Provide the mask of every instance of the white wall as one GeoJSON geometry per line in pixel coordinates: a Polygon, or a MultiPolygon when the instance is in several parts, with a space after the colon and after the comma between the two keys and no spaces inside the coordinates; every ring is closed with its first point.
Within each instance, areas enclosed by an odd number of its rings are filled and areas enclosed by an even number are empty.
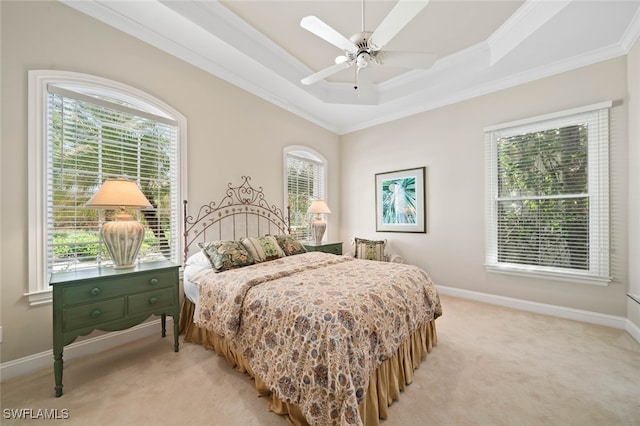
{"type": "Polygon", "coordinates": [[[211,201],[218,201],[228,182],[239,183],[242,175],[252,176],[252,184],[262,186],[269,201],[279,206],[284,204],[282,180],[282,150],[287,145],[300,144],[312,147],[327,159],[333,171],[329,183],[329,203],[337,213],[330,215],[330,238],[337,239],[339,227],[339,136],[325,130],[131,37],[82,14],[58,2],[3,2],[1,6],[2,111],[1,148],[1,194],[2,208],[0,234],[0,277],[1,311],[0,322],[4,333],[0,359],[2,363],[49,350],[52,346],[51,305],[30,308],[23,294],[28,291],[27,224],[27,72],[31,69],[58,69],[93,74],[116,80],[148,92],[171,105],[188,118],[188,197],[193,207],[211,201]]]}
{"type": "Polygon", "coordinates": [[[618,316],[626,317],[627,261],[627,124],[626,61],[623,57],[491,94],[343,136],[341,145],[342,171],[342,238],[357,236],[389,239],[391,250],[396,251],[409,262],[423,267],[438,285],[618,316]],[[614,100],[611,118],[611,202],[613,270],[614,282],[606,287],[487,273],[484,268],[485,158],[483,129],[487,126],[599,102],[614,100]],[[379,172],[426,166],[427,234],[375,233],[375,208],[374,175],[379,172]]]}

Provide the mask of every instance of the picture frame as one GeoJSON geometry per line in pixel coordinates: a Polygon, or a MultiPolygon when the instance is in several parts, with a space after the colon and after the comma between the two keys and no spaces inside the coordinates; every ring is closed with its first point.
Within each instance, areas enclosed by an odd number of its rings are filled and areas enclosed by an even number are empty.
{"type": "Polygon", "coordinates": [[[376,231],[384,232],[426,233],[426,198],[425,183],[426,167],[415,168],[375,174],[376,202],[376,231]]]}

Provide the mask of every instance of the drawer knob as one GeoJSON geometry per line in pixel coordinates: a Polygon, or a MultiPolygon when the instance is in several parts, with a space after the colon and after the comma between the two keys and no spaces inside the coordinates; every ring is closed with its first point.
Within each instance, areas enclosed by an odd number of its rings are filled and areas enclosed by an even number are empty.
{"type": "Polygon", "coordinates": [[[150,284],[153,285],[159,284],[157,283],[159,282],[157,278],[153,278],[150,280],[150,284]]]}
{"type": "Polygon", "coordinates": [[[90,314],[91,317],[93,318],[97,318],[101,315],[101,311],[98,309],[94,309],[90,314]]]}
{"type": "Polygon", "coordinates": [[[91,295],[94,295],[95,296],[100,294],[101,292],[100,288],[96,287],[91,290],[91,295]]]}
{"type": "Polygon", "coordinates": [[[157,303],[158,299],[157,297],[150,297],[149,300],[149,304],[153,304],[157,303]]]}

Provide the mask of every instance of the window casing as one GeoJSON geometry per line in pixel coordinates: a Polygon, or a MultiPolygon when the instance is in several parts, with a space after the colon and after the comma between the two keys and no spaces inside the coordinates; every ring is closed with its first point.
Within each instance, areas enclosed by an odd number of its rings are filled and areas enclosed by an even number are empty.
{"type": "Polygon", "coordinates": [[[575,109],[484,129],[487,159],[486,266],[489,271],[531,275],[594,284],[605,285],[610,282],[609,235],[609,185],[608,181],[609,117],[610,102],[575,109]]]}
{"type": "Polygon", "coordinates": [[[147,94],[116,82],[83,74],[55,71],[29,71],[29,191],[30,197],[29,258],[29,298],[31,305],[50,301],[49,275],[59,271],[109,265],[108,252],[99,237],[100,223],[111,218],[113,211],[85,207],[86,202],[106,179],[122,176],[137,183],[154,207],[140,212],[131,211],[146,226],[145,240],[138,258],[141,262],[161,258],[178,261],[181,249],[179,209],[184,180],[181,175],[181,162],[184,158],[186,120],[181,114],[147,94]]]}
{"type": "Polygon", "coordinates": [[[284,149],[285,200],[289,209],[291,230],[291,235],[300,240],[311,240],[311,216],[306,212],[312,200],[317,199],[327,200],[326,186],[327,172],[327,162],[320,154],[309,148],[302,146],[291,146],[284,149]]]}

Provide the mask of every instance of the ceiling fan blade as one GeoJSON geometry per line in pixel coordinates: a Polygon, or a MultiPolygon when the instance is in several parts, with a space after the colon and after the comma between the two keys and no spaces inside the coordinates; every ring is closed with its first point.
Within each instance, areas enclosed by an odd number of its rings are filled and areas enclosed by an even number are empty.
{"type": "Polygon", "coordinates": [[[370,38],[370,42],[375,51],[381,50],[390,40],[414,18],[427,4],[429,0],[399,0],[398,2],[373,33],[370,38]]]}
{"type": "Polygon", "coordinates": [[[350,53],[356,53],[358,49],[356,45],[347,38],[325,23],[315,16],[307,16],[301,19],[301,27],[339,48],[350,53]]]}
{"type": "Polygon", "coordinates": [[[373,76],[372,67],[368,66],[369,67],[359,68],[357,71],[357,86],[358,97],[366,99],[372,97],[374,93],[373,80],[373,76]]]}
{"type": "Polygon", "coordinates": [[[433,65],[437,59],[436,55],[424,53],[416,52],[383,51],[378,54],[377,58],[379,63],[387,66],[394,67],[408,68],[427,69],[433,65]]]}
{"type": "Polygon", "coordinates": [[[305,85],[310,85],[327,77],[345,69],[349,68],[353,63],[353,61],[345,61],[331,66],[309,76],[301,80],[301,83],[305,85]]]}

